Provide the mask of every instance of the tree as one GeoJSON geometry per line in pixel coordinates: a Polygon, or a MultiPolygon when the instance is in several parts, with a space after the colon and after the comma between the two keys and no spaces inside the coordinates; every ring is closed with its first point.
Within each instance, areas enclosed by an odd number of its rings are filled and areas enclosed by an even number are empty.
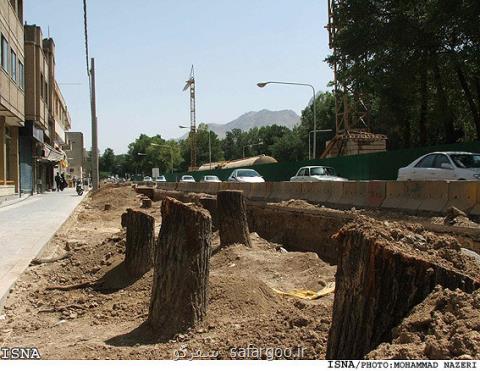
{"type": "Polygon", "coordinates": [[[115,155],[113,149],[109,148],[106,148],[102,156],[100,156],[99,163],[99,168],[100,172],[111,174],[114,172],[115,160],[115,155]]]}

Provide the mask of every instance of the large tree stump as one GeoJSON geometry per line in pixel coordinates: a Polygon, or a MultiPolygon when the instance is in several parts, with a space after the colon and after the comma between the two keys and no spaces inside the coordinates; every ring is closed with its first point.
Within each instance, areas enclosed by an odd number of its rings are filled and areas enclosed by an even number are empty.
{"type": "Polygon", "coordinates": [[[168,197],[161,203],[162,223],[155,251],[154,275],[149,312],[148,323],[154,328],[161,331],[162,338],[170,338],[192,326],[204,318],[206,314],[208,301],[208,289],[209,263],[211,243],[211,218],[207,211],[197,206],[184,204],[168,197]]]}
{"type": "Polygon", "coordinates": [[[140,277],[152,268],[153,251],[155,242],[155,219],[151,216],[142,212],[129,209],[122,216],[122,226],[126,226],[126,253],[124,262],[126,270],[131,277],[140,277]]]}
{"type": "Polygon", "coordinates": [[[391,222],[386,226],[381,222],[370,219],[359,220],[347,225],[338,232],[336,239],[340,243],[332,321],[328,339],[327,359],[360,359],[383,342],[390,342],[392,338],[392,329],[400,323],[416,305],[423,301],[438,284],[452,290],[459,288],[469,293],[480,287],[480,270],[475,262],[462,254],[455,239],[444,236],[436,237],[428,232],[423,232],[414,226],[407,226],[391,222]]]}
{"type": "Polygon", "coordinates": [[[214,231],[218,229],[217,212],[217,202],[216,198],[212,197],[201,197],[198,201],[199,204],[210,213],[212,220],[212,230],[215,230],[214,231]]]}
{"type": "Polygon", "coordinates": [[[221,244],[223,246],[228,246],[234,244],[243,244],[251,248],[251,243],[249,235],[249,231],[247,219],[246,203],[242,191],[221,191],[217,193],[217,218],[221,244]]]}

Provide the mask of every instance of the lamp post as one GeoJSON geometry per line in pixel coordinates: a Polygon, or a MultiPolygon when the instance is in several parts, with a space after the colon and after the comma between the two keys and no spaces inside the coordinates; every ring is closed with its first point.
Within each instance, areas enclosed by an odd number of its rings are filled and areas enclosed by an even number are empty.
{"type": "Polygon", "coordinates": [[[251,144],[244,146],[243,147],[243,158],[245,158],[245,148],[249,147],[250,148],[254,147],[255,146],[263,145],[265,143],[261,142],[259,142],[255,144],[251,144]]]}
{"type": "MultiPolygon", "coordinates": [[[[211,141],[211,131],[208,127],[208,125],[207,124],[208,132],[208,137],[209,155],[209,163],[210,171],[212,168],[212,158],[211,141]]],[[[188,129],[190,128],[182,125],[179,125],[179,128],[184,129],[188,129]]]]}
{"type": "Polygon", "coordinates": [[[171,174],[173,174],[173,155],[173,150],[172,146],[168,145],[163,145],[155,143],[151,143],[150,145],[155,147],[159,147],[168,148],[170,149],[171,169],[171,174]]]}
{"type": "MultiPolygon", "coordinates": [[[[263,88],[268,85],[271,84],[289,85],[302,86],[306,86],[311,88],[313,92],[313,105],[312,107],[313,111],[313,115],[314,131],[316,134],[316,92],[314,86],[310,84],[293,82],[270,81],[266,82],[262,82],[256,84],[259,88],[263,88]]],[[[317,158],[316,157],[316,135],[314,135],[313,146],[313,159],[317,158]]]]}
{"type": "Polygon", "coordinates": [[[332,132],[332,129],[324,129],[320,130],[313,130],[309,132],[309,139],[308,137],[309,144],[309,161],[311,158],[311,153],[310,144],[311,134],[315,132],[316,133],[321,133],[332,132]]]}
{"type": "MultiPolygon", "coordinates": [[[[148,156],[146,155],[148,154],[139,152],[138,151],[137,156],[143,157],[144,156],[148,156]]],[[[138,164],[137,166],[136,172],[137,174],[135,175],[138,175],[138,164]]],[[[142,172],[142,177],[143,175],[143,170],[142,172]]]]}

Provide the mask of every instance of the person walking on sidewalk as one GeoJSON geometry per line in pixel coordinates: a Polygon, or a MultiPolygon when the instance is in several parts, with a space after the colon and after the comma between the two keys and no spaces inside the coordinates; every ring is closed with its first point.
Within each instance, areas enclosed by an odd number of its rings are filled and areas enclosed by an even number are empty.
{"type": "Polygon", "coordinates": [[[61,175],[61,191],[63,191],[66,187],[67,189],[68,184],[65,178],[65,174],[63,172],[61,175]]]}
{"type": "Polygon", "coordinates": [[[56,176],[55,177],[56,189],[58,193],[61,189],[61,185],[62,181],[59,173],[57,172],[56,176]]]}

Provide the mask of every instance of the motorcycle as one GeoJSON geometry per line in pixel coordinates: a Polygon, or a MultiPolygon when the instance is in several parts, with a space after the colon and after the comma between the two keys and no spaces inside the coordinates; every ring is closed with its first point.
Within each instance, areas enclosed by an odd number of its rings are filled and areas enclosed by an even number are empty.
{"type": "Polygon", "coordinates": [[[77,180],[76,183],[76,191],[79,196],[82,196],[84,192],[84,189],[83,189],[81,180],[77,180]]]}

